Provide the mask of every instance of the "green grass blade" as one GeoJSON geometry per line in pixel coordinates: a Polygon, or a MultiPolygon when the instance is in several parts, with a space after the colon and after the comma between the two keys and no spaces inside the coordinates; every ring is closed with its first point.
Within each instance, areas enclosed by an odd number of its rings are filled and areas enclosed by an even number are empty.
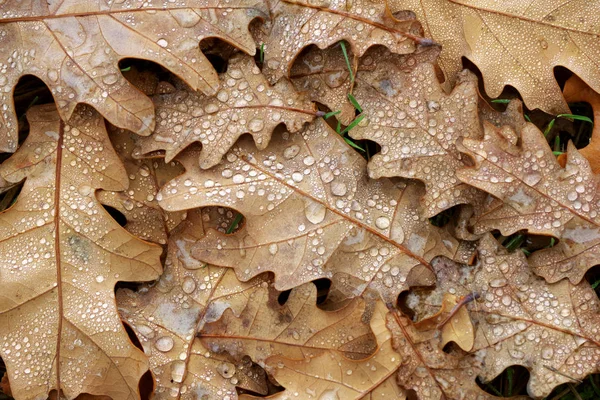
{"type": "Polygon", "coordinates": [[[544,136],[547,136],[550,131],[551,131],[556,120],[557,119],[552,119],[544,131],[544,136]]]}
{"type": "Polygon", "coordinates": [[[524,114],[524,119],[529,122],[532,122],[530,118],[527,114],[524,114]]]}
{"type": "Polygon", "coordinates": [[[339,113],[342,111],[337,110],[339,111],[332,111],[328,113],[323,116],[324,119],[327,119],[335,115],[341,114],[339,113]]]}
{"type": "Polygon", "coordinates": [[[349,100],[357,111],[360,113],[364,112],[363,111],[362,107],[360,105],[353,95],[349,93],[347,94],[349,100]]]}
{"type": "Polygon", "coordinates": [[[346,133],[352,129],[360,123],[364,117],[365,116],[361,114],[350,123],[340,134],[342,134],[342,135],[346,133]]]}
{"type": "Polygon", "coordinates": [[[131,70],[131,66],[129,66],[127,67],[119,69],[123,72],[127,72],[131,70]]]}
{"type": "Polygon", "coordinates": [[[562,154],[565,154],[561,151],[553,151],[553,155],[558,156],[562,154]]]}
{"type": "Polygon", "coordinates": [[[511,100],[509,99],[493,99],[495,100],[491,100],[491,103],[503,104],[507,104],[510,103],[511,100]]]}
{"type": "Polygon", "coordinates": [[[525,238],[524,235],[517,235],[511,239],[506,246],[505,246],[507,250],[512,251],[518,248],[523,242],[525,238]]]}
{"type": "Polygon", "coordinates": [[[241,213],[237,213],[234,219],[226,231],[227,234],[231,234],[237,227],[238,225],[241,221],[243,217],[241,213]]]}
{"type": "Polygon", "coordinates": [[[560,114],[556,116],[558,117],[556,118],[567,118],[582,121],[591,123],[593,125],[594,122],[588,117],[580,115],[568,114],[560,114]]]}
{"type": "Polygon", "coordinates": [[[359,146],[351,140],[348,138],[344,137],[344,139],[348,145],[349,144],[352,147],[363,152],[366,150],[359,146]]]}
{"type": "Polygon", "coordinates": [[[341,48],[346,62],[347,68],[348,68],[351,80],[351,85],[353,85],[354,81],[354,75],[350,62],[345,45],[344,41],[340,42],[341,48]]]}
{"type": "Polygon", "coordinates": [[[261,43],[260,48],[260,50],[259,59],[262,64],[264,61],[264,43],[261,43]]]}

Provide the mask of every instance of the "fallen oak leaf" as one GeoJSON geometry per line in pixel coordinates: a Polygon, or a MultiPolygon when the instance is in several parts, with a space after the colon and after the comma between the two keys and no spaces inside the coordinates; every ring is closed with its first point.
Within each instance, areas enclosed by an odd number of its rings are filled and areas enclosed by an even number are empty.
{"type": "Polygon", "coordinates": [[[418,65],[408,74],[397,63],[397,57],[392,56],[387,59],[378,59],[377,68],[371,71],[362,71],[358,74],[354,95],[363,108],[364,120],[349,132],[353,139],[370,139],[381,145],[381,152],[373,156],[369,163],[369,177],[374,178],[399,176],[423,181],[426,187],[425,202],[425,216],[432,217],[447,209],[459,204],[478,202],[483,195],[479,190],[463,183],[456,176],[456,171],[471,162],[454,146],[459,137],[478,139],[482,137],[477,106],[479,100],[475,76],[466,72],[451,94],[446,95],[438,83],[433,65],[425,63],[418,65]]]}
{"type": "Polygon", "coordinates": [[[478,373],[484,382],[489,382],[511,365],[522,365],[530,371],[530,378],[527,386],[528,394],[535,398],[545,397],[558,385],[575,380],[582,380],[589,374],[597,372],[600,355],[600,337],[598,330],[600,302],[588,283],[571,284],[567,279],[551,284],[532,273],[522,252],[518,251],[510,253],[499,244],[489,233],[480,240],[478,251],[478,262],[473,266],[460,265],[442,258],[431,263],[438,277],[437,287],[429,297],[412,303],[424,305],[433,303],[445,293],[452,292],[459,296],[477,292],[481,294],[479,301],[472,309],[471,316],[476,324],[475,342],[472,352],[482,357],[482,365],[478,373]]]}
{"type": "Polygon", "coordinates": [[[263,275],[246,283],[237,281],[233,270],[205,264],[191,257],[190,251],[195,242],[202,237],[207,226],[220,226],[224,218],[210,211],[190,210],[188,218],[175,228],[170,235],[165,270],[158,282],[136,292],[123,288],[116,293],[121,317],[132,327],[149,359],[149,365],[156,385],[155,398],[166,399],[176,396],[182,399],[196,399],[200,394],[214,398],[225,398],[236,399],[236,386],[266,395],[266,384],[264,375],[254,380],[245,372],[253,371],[253,367],[222,353],[218,353],[205,346],[197,337],[204,324],[218,320],[227,308],[237,315],[244,311],[254,292],[261,290],[268,282],[263,275]]]}
{"type": "Polygon", "coordinates": [[[161,272],[160,247],[139,240],[120,227],[105,211],[95,197],[96,189],[126,190],[128,181],[125,171],[111,145],[101,116],[89,107],[80,107],[68,122],[61,121],[54,105],[32,107],[26,114],[32,130],[20,149],[0,166],[0,174],[11,183],[25,180],[21,193],[12,207],[0,214],[0,250],[3,255],[1,267],[3,294],[0,298],[0,354],[7,367],[13,392],[21,399],[46,398],[51,390],[60,390],[67,399],[72,399],[81,393],[107,395],[114,399],[138,399],[138,381],[147,368],[147,359],[130,341],[117,314],[114,296],[114,287],[117,281],[146,281],[156,279],[161,272]]]}
{"type": "Polygon", "coordinates": [[[210,170],[201,170],[193,159],[196,155],[192,152],[182,155],[179,159],[186,169],[186,173],[167,184],[158,195],[160,205],[166,210],[172,211],[212,205],[234,208],[246,217],[243,229],[232,235],[224,235],[212,230],[198,242],[192,253],[194,257],[207,262],[234,268],[242,282],[265,271],[275,272],[275,288],[285,290],[319,278],[334,279],[333,287],[344,290],[348,298],[359,295],[369,286],[391,301],[409,284],[426,285],[430,278],[427,261],[439,254],[447,254],[452,258],[462,258],[466,247],[438,228],[432,226],[420,214],[418,199],[422,192],[416,185],[395,184],[388,180],[369,181],[366,175],[366,161],[347,145],[342,138],[320,118],[299,134],[285,133],[272,138],[272,144],[265,150],[257,150],[248,139],[241,139],[220,164],[210,170]]]}
{"type": "Polygon", "coordinates": [[[445,84],[447,92],[454,85],[462,68],[461,57],[465,57],[474,63],[482,73],[486,92],[492,98],[498,97],[505,86],[509,85],[517,89],[529,109],[539,108],[553,115],[570,112],[554,76],[554,67],[564,66],[584,79],[592,87],[600,92],[600,80],[595,72],[599,61],[600,43],[597,39],[598,30],[595,19],[600,13],[599,3],[580,0],[565,2],[558,0],[527,2],[497,2],[493,0],[410,0],[403,3],[404,7],[415,12],[417,18],[423,25],[426,35],[441,45],[443,49],[438,63],[445,74],[445,84]]]}
{"type": "Polygon", "coordinates": [[[220,3],[207,0],[193,0],[182,7],[169,2],[159,5],[129,1],[111,4],[95,1],[82,3],[74,1],[48,5],[34,5],[27,2],[8,0],[0,5],[0,95],[0,103],[4,105],[0,117],[0,150],[12,152],[17,148],[17,121],[11,95],[20,77],[30,74],[38,77],[49,87],[56,101],[62,119],[67,121],[78,103],[86,103],[93,106],[114,125],[147,136],[154,128],[154,111],[152,102],[124,79],[118,67],[119,60],[130,57],[150,60],[159,64],[182,78],[192,89],[214,94],[218,85],[217,73],[197,46],[203,38],[217,37],[230,43],[250,54],[255,53],[255,44],[247,28],[253,18],[265,16],[263,3],[252,0],[239,0],[220,3]],[[232,19],[238,21],[234,27],[231,23],[232,19]]]}
{"type": "Polygon", "coordinates": [[[125,167],[129,181],[129,185],[127,191],[113,191],[99,190],[96,197],[102,204],[113,207],[124,215],[127,221],[124,228],[139,238],[160,244],[167,244],[167,234],[180,223],[186,216],[185,212],[167,213],[160,208],[155,198],[158,191],[165,183],[183,172],[183,168],[174,161],[166,164],[162,158],[145,159],[140,160],[133,157],[134,151],[141,136],[113,126],[109,126],[109,136],[125,167]]]}
{"type": "MultiPolygon", "coordinates": [[[[329,312],[318,309],[316,305],[316,289],[312,282],[293,289],[286,303],[281,307],[275,301],[256,300],[247,304],[249,308],[237,318],[226,312],[220,320],[206,326],[200,336],[209,348],[219,348],[234,355],[247,354],[262,365],[286,390],[270,397],[276,399],[285,399],[294,393],[303,393],[307,399],[327,398],[336,395],[341,399],[354,399],[367,398],[378,393],[383,396],[394,394],[403,395],[402,391],[391,378],[403,359],[392,349],[391,334],[384,323],[387,310],[381,301],[375,301],[372,310],[364,310],[365,301],[357,298],[340,310],[329,312]],[[361,321],[366,318],[370,325],[361,321]]],[[[265,293],[262,298],[276,298],[265,293]]]]}
{"type": "Polygon", "coordinates": [[[561,168],[548,145],[544,136],[533,124],[527,124],[521,133],[521,143],[517,147],[512,137],[508,139],[502,135],[502,131],[486,123],[484,141],[464,139],[462,144],[467,152],[474,158],[476,165],[472,168],[466,168],[458,172],[458,177],[464,182],[487,192],[498,198],[502,202],[493,202],[474,222],[475,233],[481,233],[498,228],[505,237],[525,228],[531,234],[551,235],[561,240],[555,247],[534,252],[530,259],[530,268],[551,283],[567,277],[574,284],[580,282],[587,270],[600,261],[597,248],[600,241],[600,216],[598,212],[598,186],[600,178],[592,173],[588,162],[570,143],[566,168],[561,168]]]}
{"type": "Polygon", "coordinates": [[[402,54],[412,53],[416,49],[416,44],[431,45],[433,41],[421,37],[422,28],[411,13],[402,11],[407,9],[399,0],[387,1],[377,0],[371,1],[335,2],[296,0],[277,0],[270,8],[271,20],[266,33],[259,34],[258,41],[264,43],[264,62],[263,71],[273,83],[288,75],[294,61],[304,48],[312,44],[324,49],[343,40],[348,42],[353,54],[360,58],[368,48],[376,45],[383,45],[395,53],[402,54]]]}
{"type": "MultiPolygon", "coordinates": [[[[320,103],[326,106],[331,110],[341,112],[335,116],[343,125],[349,125],[355,118],[355,106],[348,101],[348,94],[352,93],[354,86],[351,82],[350,75],[346,61],[340,46],[336,44],[323,50],[313,46],[306,50],[295,60],[290,72],[290,79],[298,91],[308,93],[312,101],[320,103]]],[[[363,56],[359,58],[355,73],[357,77],[361,77],[361,71],[370,71],[377,68],[380,62],[385,61],[394,63],[394,67],[407,73],[423,62],[434,62],[440,50],[437,46],[418,47],[413,53],[400,55],[391,53],[388,49],[382,46],[373,46],[367,50],[363,56]]],[[[348,58],[353,59],[353,54],[349,51],[348,58]]]]}
{"type": "Polygon", "coordinates": [[[169,162],[186,147],[195,142],[203,143],[199,159],[200,168],[207,169],[216,165],[241,135],[247,133],[252,135],[258,148],[265,149],[269,143],[272,131],[283,122],[291,133],[301,129],[304,123],[310,122],[315,116],[315,107],[308,99],[297,93],[290,82],[283,80],[271,87],[251,57],[246,55],[238,55],[230,59],[227,71],[220,76],[220,88],[217,94],[208,96],[185,89],[169,94],[154,97],[157,116],[157,128],[152,135],[139,141],[138,156],[158,150],[165,150],[165,160],[169,162]]]}

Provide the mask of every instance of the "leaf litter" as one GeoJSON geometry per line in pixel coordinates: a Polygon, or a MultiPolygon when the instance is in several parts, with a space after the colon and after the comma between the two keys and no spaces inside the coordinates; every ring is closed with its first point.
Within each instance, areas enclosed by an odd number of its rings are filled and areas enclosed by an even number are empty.
{"type": "Polygon", "coordinates": [[[486,1],[362,2],[247,1],[164,3],[128,1],[107,5],[90,2],[43,6],[11,1],[0,3],[0,149],[11,153],[0,166],[6,209],[0,214],[1,242],[0,355],[7,369],[3,387],[17,399],[74,398],[82,393],[131,400],[151,392],[154,398],[207,399],[268,398],[343,399],[417,398],[426,399],[494,399],[500,392],[486,384],[518,364],[529,370],[526,394],[537,399],[599,371],[598,297],[585,278],[599,260],[596,135],[581,152],[559,132],[548,138],[532,124],[520,100],[507,101],[505,112],[485,95],[498,96],[505,85],[515,86],[527,106],[569,118],[568,101],[588,101],[597,112],[597,11],[595,2],[504,4],[486,1]],[[29,135],[20,146],[17,137],[19,123],[11,96],[21,76],[38,76],[50,90],[56,105],[28,101],[29,135]],[[177,77],[119,65],[125,57],[154,61],[177,77]],[[552,237],[550,246],[524,254],[525,234],[552,237]],[[552,72],[554,66],[568,67],[573,73],[562,93],[552,72]],[[484,84],[459,65],[463,55],[480,68],[484,84]],[[126,221],[122,228],[101,205],[120,211],[126,221]],[[119,318],[130,328],[142,350],[135,348],[119,318]],[[138,385],[147,368],[153,384],[138,385]],[[220,56],[224,68],[211,66],[220,56]]]}

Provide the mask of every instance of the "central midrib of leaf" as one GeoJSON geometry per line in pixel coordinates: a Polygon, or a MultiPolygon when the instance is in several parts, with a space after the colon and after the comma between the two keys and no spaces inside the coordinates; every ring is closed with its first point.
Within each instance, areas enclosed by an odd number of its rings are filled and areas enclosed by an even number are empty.
{"type": "MultiPolygon", "coordinates": [[[[221,10],[238,9],[247,10],[254,9],[251,7],[218,6],[210,7],[191,7],[171,7],[167,8],[159,7],[153,7],[124,10],[105,10],[88,12],[57,14],[39,15],[23,17],[0,18],[0,24],[4,23],[23,22],[37,22],[43,20],[54,19],[87,17],[105,15],[140,13],[165,11],[166,12],[185,10],[221,10]]],[[[200,14],[199,17],[203,18],[200,14]]]]}
{"type": "Polygon", "coordinates": [[[64,133],[65,123],[61,118],[59,121],[59,127],[56,156],[55,177],[54,212],[54,223],[55,253],[57,277],[57,288],[58,320],[57,334],[56,359],[56,370],[57,388],[61,389],[60,368],[60,358],[63,316],[62,275],[61,254],[60,219],[61,221],[60,208],[61,178],[62,174],[62,158],[64,133]]]}
{"type": "MultiPolygon", "coordinates": [[[[242,160],[247,163],[251,167],[257,169],[274,180],[305,197],[310,199],[313,201],[322,205],[328,210],[346,220],[350,221],[354,224],[363,228],[370,233],[393,245],[395,247],[401,252],[415,259],[428,268],[433,271],[433,269],[430,264],[421,257],[415,254],[397,242],[375,230],[370,226],[359,221],[329,206],[330,205],[316,198],[296,187],[290,185],[283,180],[281,180],[274,176],[267,170],[260,167],[258,162],[254,164],[248,161],[246,156],[241,156],[242,160]]],[[[394,214],[391,219],[392,224],[393,223],[397,208],[400,205],[399,201],[394,210],[394,214]]],[[[310,155],[313,155],[306,141],[305,142],[310,155]]],[[[402,196],[404,195],[404,191],[402,191],[402,196]]]]}

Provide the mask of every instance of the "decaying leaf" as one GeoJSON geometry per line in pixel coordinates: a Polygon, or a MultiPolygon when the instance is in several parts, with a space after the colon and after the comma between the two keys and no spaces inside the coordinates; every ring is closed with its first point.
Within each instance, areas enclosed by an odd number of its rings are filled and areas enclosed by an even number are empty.
{"type": "Polygon", "coordinates": [[[481,359],[476,353],[466,354],[460,350],[452,349],[445,353],[442,349],[442,343],[438,332],[433,330],[422,332],[418,331],[410,320],[394,311],[387,314],[387,326],[392,333],[392,341],[393,347],[400,355],[403,361],[397,372],[397,380],[401,387],[414,390],[419,399],[433,399],[437,400],[450,399],[475,399],[482,400],[501,399],[485,392],[476,384],[475,379],[481,372],[483,367],[481,359]]]}
{"type": "Polygon", "coordinates": [[[128,182],[125,170],[111,146],[102,117],[89,107],[78,108],[67,123],[61,121],[54,105],[34,107],[27,114],[31,129],[29,136],[17,152],[0,166],[0,174],[9,182],[26,181],[15,204],[0,215],[0,238],[2,293],[0,300],[0,353],[7,367],[12,390],[19,399],[45,398],[51,390],[60,389],[69,400],[81,393],[104,395],[117,399],[138,399],[138,380],[148,367],[142,353],[130,342],[116,311],[114,288],[117,281],[145,281],[156,279],[162,271],[159,258],[162,249],[137,239],[120,227],[105,211],[95,197],[95,190],[126,190],[128,182]]]}
{"type": "Polygon", "coordinates": [[[119,128],[109,127],[109,136],[125,167],[129,181],[129,188],[125,191],[108,191],[102,190],[97,193],[98,200],[103,204],[113,207],[122,213],[128,221],[124,226],[130,233],[145,240],[166,245],[168,232],[180,223],[185,217],[185,212],[169,213],[165,212],[159,207],[155,197],[158,191],[165,183],[183,172],[183,168],[175,162],[165,163],[163,159],[151,159],[139,160],[132,157],[140,137],[136,134],[119,128]]]}
{"type": "Polygon", "coordinates": [[[275,82],[288,74],[294,60],[304,48],[312,44],[324,49],[342,40],[349,42],[349,46],[357,57],[362,56],[367,49],[375,45],[384,45],[397,55],[411,53],[416,49],[416,44],[431,45],[431,40],[421,37],[422,29],[412,13],[402,11],[407,9],[401,1],[395,0],[390,1],[376,0],[341,1],[329,2],[321,1],[313,2],[305,0],[279,0],[270,5],[272,19],[268,31],[258,41],[264,43],[264,72],[269,78],[271,82],[275,82]]]}
{"type": "Polygon", "coordinates": [[[198,259],[218,265],[233,267],[242,282],[265,271],[275,272],[275,285],[278,290],[285,290],[319,278],[333,279],[335,287],[344,291],[349,298],[359,295],[369,286],[380,292],[386,300],[393,301],[402,290],[413,284],[427,285],[431,278],[427,261],[437,254],[447,254],[452,258],[461,257],[462,248],[459,243],[428,223],[421,215],[418,198],[423,194],[416,185],[395,184],[385,179],[374,181],[367,179],[365,160],[322,120],[318,119],[300,134],[284,134],[273,137],[268,149],[260,151],[247,139],[240,140],[221,164],[205,172],[199,168],[192,152],[182,155],[180,160],[187,172],[167,184],[159,194],[159,204],[166,210],[172,211],[214,205],[234,208],[245,216],[246,221],[241,230],[234,235],[223,235],[211,229],[198,243],[191,254],[198,259]]]}
{"type": "MultiPolygon", "coordinates": [[[[563,95],[568,102],[587,102],[592,107],[594,119],[594,128],[588,145],[578,150],[590,163],[590,167],[595,174],[600,173],[600,94],[594,91],[577,76],[574,75],[566,81],[563,91],[563,95]]],[[[567,159],[567,154],[564,153],[558,156],[559,163],[564,167],[567,159]]]]}
{"type": "Polygon", "coordinates": [[[450,95],[446,95],[438,83],[432,64],[420,64],[410,73],[406,74],[396,63],[395,57],[378,61],[378,68],[373,71],[363,71],[358,77],[354,94],[364,110],[365,119],[349,133],[354,139],[369,139],[381,144],[381,152],[373,157],[369,164],[369,176],[373,178],[398,176],[419,179],[426,184],[425,215],[431,217],[457,204],[475,202],[482,194],[476,189],[462,182],[455,176],[456,170],[465,166],[468,159],[456,149],[455,143],[459,137],[478,139],[482,136],[477,110],[478,98],[476,78],[472,74],[466,73],[450,95]]]}
{"type": "Polygon", "coordinates": [[[472,349],[474,342],[474,328],[468,312],[464,306],[466,303],[464,299],[449,293],[444,293],[440,310],[434,315],[419,321],[415,326],[418,330],[427,330],[436,329],[441,331],[441,340],[440,344],[442,347],[451,341],[454,342],[467,352],[472,349]]]}
{"type": "MultiPolygon", "coordinates": [[[[353,91],[349,69],[340,45],[336,44],[324,50],[312,46],[295,60],[290,73],[290,78],[297,90],[308,92],[312,101],[318,102],[325,105],[332,111],[341,111],[336,117],[344,126],[350,124],[355,117],[355,108],[348,100],[347,95],[353,91]]],[[[363,56],[358,59],[358,64],[353,74],[360,78],[362,71],[371,71],[375,69],[383,69],[393,62],[393,68],[408,73],[422,62],[434,62],[441,50],[436,46],[419,47],[414,53],[400,55],[391,53],[385,46],[374,46],[367,50],[363,56]]],[[[354,58],[351,50],[347,49],[349,60],[354,58]]]]}
{"type": "Polygon", "coordinates": [[[530,233],[555,236],[561,242],[552,248],[535,252],[530,259],[530,268],[551,283],[567,277],[572,283],[578,283],[589,268],[600,262],[598,247],[600,243],[600,224],[598,188],[600,178],[591,171],[588,161],[570,143],[566,168],[561,168],[541,132],[532,124],[527,124],[521,133],[521,145],[517,147],[513,139],[507,139],[499,130],[486,123],[484,140],[463,139],[463,145],[476,161],[476,166],[459,171],[458,176],[464,182],[479,188],[503,201],[491,203],[483,214],[478,217],[475,223],[475,232],[484,232],[498,229],[505,236],[526,228],[530,233]]]}
{"type": "Polygon", "coordinates": [[[194,399],[208,396],[211,400],[228,397],[236,399],[236,386],[259,392],[265,390],[264,376],[257,380],[249,379],[247,372],[252,372],[251,365],[216,352],[199,341],[196,336],[205,323],[218,320],[226,309],[230,309],[238,315],[247,308],[256,291],[260,292],[267,283],[263,276],[246,283],[239,282],[231,269],[207,265],[191,257],[190,250],[196,241],[204,235],[204,225],[219,224],[218,220],[207,221],[211,214],[192,209],[187,220],[181,223],[170,236],[165,271],[156,284],[138,292],[125,289],[118,292],[117,297],[121,314],[136,333],[149,359],[150,369],[157,385],[155,396],[166,399],[176,396],[182,399],[194,399]]]}
{"type": "Polygon", "coordinates": [[[483,74],[486,92],[492,98],[498,97],[505,86],[510,85],[518,90],[529,109],[539,108],[551,114],[568,113],[568,108],[555,79],[553,69],[558,66],[566,67],[579,76],[596,90],[600,92],[600,78],[596,72],[600,61],[600,42],[598,38],[598,17],[600,13],[600,3],[586,0],[565,1],[559,0],[538,1],[452,0],[409,0],[402,3],[404,7],[415,12],[418,19],[423,25],[426,35],[441,45],[443,49],[439,63],[446,77],[447,91],[453,86],[461,69],[461,57],[466,57],[476,65],[483,74]]]}
{"type": "Polygon", "coordinates": [[[190,0],[183,7],[170,2],[159,4],[130,0],[114,3],[69,1],[57,3],[38,3],[31,1],[8,0],[0,3],[0,102],[3,106],[0,115],[0,150],[13,152],[17,145],[17,121],[11,97],[12,92],[20,77],[29,74],[39,77],[50,89],[56,101],[61,118],[67,121],[78,103],[89,103],[113,124],[147,136],[154,128],[154,110],[152,102],[124,79],[118,67],[119,60],[129,57],[151,60],[163,66],[180,77],[193,88],[208,93],[214,93],[218,86],[218,75],[198,46],[201,40],[208,37],[216,37],[233,44],[250,55],[255,53],[255,45],[247,27],[255,17],[264,15],[262,2],[251,0],[240,0],[217,2],[206,0],[190,0]]]}
{"type": "Polygon", "coordinates": [[[247,354],[264,365],[266,369],[286,390],[273,398],[285,399],[296,393],[302,393],[302,398],[309,399],[337,398],[342,399],[359,399],[374,394],[387,395],[403,393],[395,383],[388,380],[399,366],[402,358],[391,347],[391,334],[385,326],[386,307],[379,300],[365,317],[370,320],[370,325],[358,322],[365,311],[363,300],[356,299],[345,307],[334,312],[325,312],[316,307],[316,291],[313,284],[309,283],[293,289],[285,305],[279,306],[275,297],[269,295],[266,289],[247,304],[248,308],[236,319],[227,310],[220,321],[205,326],[201,336],[209,348],[219,348],[233,355],[247,354]]]}
{"type": "Polygon", "coordinates": [[[296,93],[291,83],[283,79],[272,87],[255,64],[253,58],[245,55],[240,55],[231,59],[227,71],[220,76],[220,89],[216,95],[208,96],[186,90],[182,90],[155,98],[157,113],[157,129],[149,138],[142,140],[139,152],[143,154],[159,150],[166,150],[166,162],[171,161],[179,152],[195,141],[203,143],[199,161],[201,168],[206,169],[215,166],[242,134],[247,133],[253,135],[257,148],[265,149],[269,143],[273,129],[283,122],[291,133],[301,129],[304,123],[310,122],[315,116],[314,105],[307,99],[296,93]]]}
{"type": "Polygon", "coordinates": [[[522,252],[509,253],[488,233],[480,242],[478,253],[478,262],[474,267],[458,265],[448,260],[433,264],[438,278],[438,288],[421,304],[431,304],[444,293],[449,292],[464,296],[473,293],[479,293],[481,297],[477,304],[471,307],[471,315],[477,327],[473,351],[482,357],[484,367],[478,372],[484,381],[490,381],[511,365],[522,365],[530,371],[530,378],[527,389],[530,396],[540,398],[548,395],[554,387],[564,382],[582,380],[587,374],[597,372],[600,358],[600,344],[598,331],[600,303],[587,281],[575,285],[566,280],[551,284],[532,273],[522,252]]]}

